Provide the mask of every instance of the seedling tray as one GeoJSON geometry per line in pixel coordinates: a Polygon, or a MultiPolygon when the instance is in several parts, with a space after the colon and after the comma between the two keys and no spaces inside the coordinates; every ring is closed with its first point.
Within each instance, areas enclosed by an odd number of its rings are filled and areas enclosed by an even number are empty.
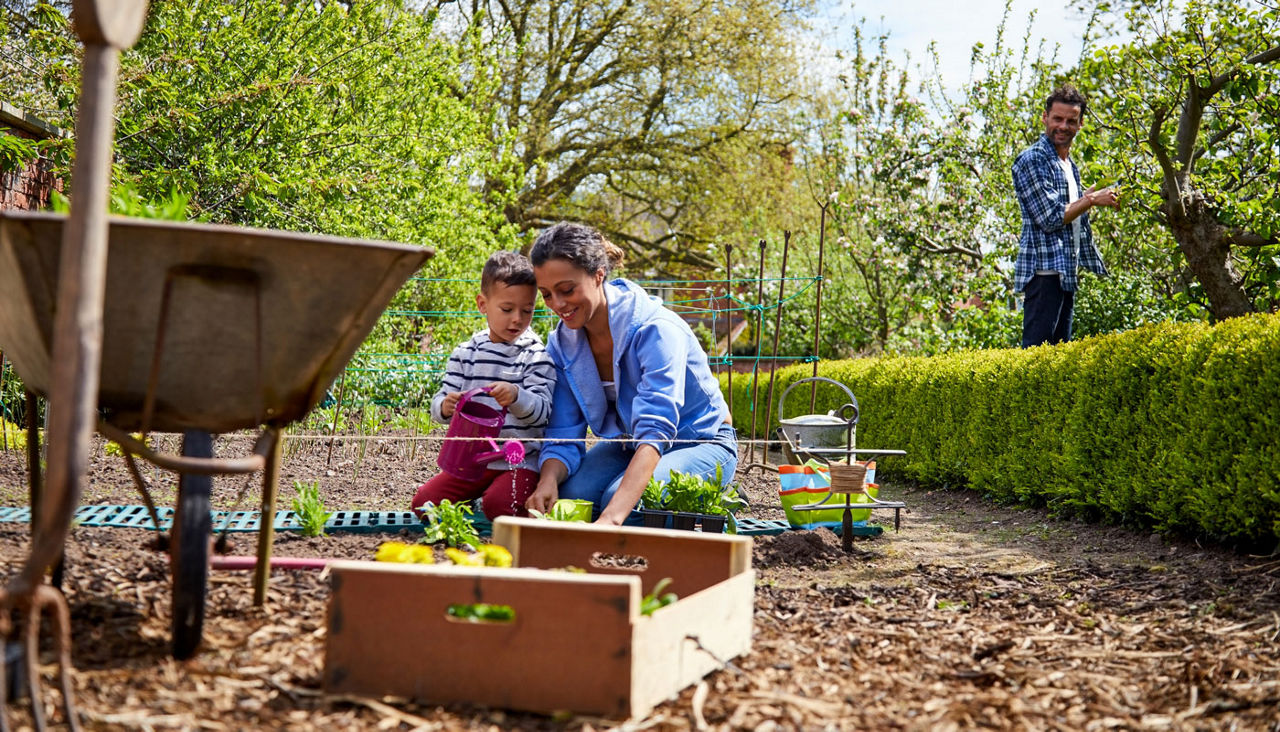
{"type": "Polygon", "coordinates": [[[750,651],[754,585],[750,538],[678,531],[503,518],[494,523],[494,541],[512,551],[516,569],[503,569],[345,561],[332,563],[324,685],[329,692],[373,696],[395,695],[430,703],[461,703],[551,713],[562,711],[620,719],[638,718],[729,660],[750,651]],[[503,622],[469,622],[447,614],[451,605],[474,603],[511,606],[515,617],[503,622]],[[640,611],[642,597],[664,578],[672,578],[665,591],[677,593],[679,600],[645,617],[640,611]],[[551,570],[572,566],[585,569],[586,574],[551,570]]]}

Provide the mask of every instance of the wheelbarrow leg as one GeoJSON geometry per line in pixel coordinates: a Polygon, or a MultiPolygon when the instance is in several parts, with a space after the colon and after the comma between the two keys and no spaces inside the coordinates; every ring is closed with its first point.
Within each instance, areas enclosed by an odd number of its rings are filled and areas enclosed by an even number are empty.
{"type": "Polygon", "coordinates": [[[254,607],[260,607],[265,604],[270,568],[271,549],[274,537],[274,524],[275,510],[282,456],[281,445],[281,430],[276,427],[269,427],[270,435],[270,445],[266,461],[258,539],[257,560],[254,572],[254,607]]]}
{"type": "MultiPolygon", "coordinates": [[[[176,659],[184,660],[193,657],[201,641],[209,560],[209,542],[211,531],[210,497],[213,479],[211,475],[181,474],[179,482],[178,503],[171,534],[172,614],[172,654],[176,659]]],[[[209,458],[213,455],[211,434],[198,430],[187,430],[183,436],[182,455],[188,457],[209,458]]]]}

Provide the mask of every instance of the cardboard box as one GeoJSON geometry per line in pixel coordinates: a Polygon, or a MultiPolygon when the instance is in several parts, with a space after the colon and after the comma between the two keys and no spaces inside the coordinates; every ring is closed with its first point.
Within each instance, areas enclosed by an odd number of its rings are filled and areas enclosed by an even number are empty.
{"type": "Polygon", "coordinates": [[[517,568],[505,569],[347,561],[332,563],[324,685],[328,692],[373,696],[396,695],[430,703],[460,703],[543,712],[567,711],[617,718],[638,718],[729,660],[750,651],[755,574],[751,569],[750,537],[504,518],[494,524],[494,542],[511,550],[517,568]],[[449,605],[473,603],[510,605],[515,617],[508,622],[473,622],[448,616],[449,605]],[[640,614],[641,597],[667,576],[679,600],[647,617],[640,614]],[[587,574],[548,570],[570,566],[586,569],[587,574]]]}

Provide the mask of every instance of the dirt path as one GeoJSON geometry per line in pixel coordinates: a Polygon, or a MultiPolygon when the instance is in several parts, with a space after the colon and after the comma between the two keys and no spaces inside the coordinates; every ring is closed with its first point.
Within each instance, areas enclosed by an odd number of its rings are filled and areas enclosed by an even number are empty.
{"type": "MultiPolygon", "coordinates": [[[[1048,517],[1041,511],[1000,508],[969,492],[931,491],[884,482],[883,497],[907,501],[902,531],[857,543],[853,555],[844,555],[830,532],[796,532],[758,539],[755,650],[629,728],[660,729],[708,728],[770,730],[783,729],[1280,729],[1280,561],[1048,517]]],[[[316,572],[275,573],[266,611],[254,610],[248,573],[213,573],[207,607],[205,647],[193,662],[177,663],[167,657],[169,606],[167,558],[145,547],[145,531],[78,528],[69,540],[67,594],[73,613],[77,700],[88,728],[123,728],[599,729],[614,723],[581,717],[565,720],[493,710],[333,698],[319,693],[327,585],[316,572]]],[[[392,444],[366,446],[356,480],[351,477],[355,453],[340,450],[337,462],[353,460],[339,472],[321,444],[291,451],[285,480],[319,480],[332,508],[400,509],[414,482],[430,472],[430,452],[392,444]]],[[[314,540],[284,534],[274,545],[279,555],[369,557],[385,535],[338,535],[314,540]]],[[[137,503],[119,458],[97,461],[87,503],[137,503]]],[[[756,470],[741,479],[757,517],[777,518],[775,476],[756,470]]],[[[0,576],[9,576],[26,551],[27,526],[0,523],[0,576]]],[[[24,469],[12,454],[0,453],[0,496],[23,496],[24,469]]],[[[253,554],[254,534],[241,534],[234,553],[253,554]]],[[[221,501],[240,487],[219,490],[221,501]]]]}

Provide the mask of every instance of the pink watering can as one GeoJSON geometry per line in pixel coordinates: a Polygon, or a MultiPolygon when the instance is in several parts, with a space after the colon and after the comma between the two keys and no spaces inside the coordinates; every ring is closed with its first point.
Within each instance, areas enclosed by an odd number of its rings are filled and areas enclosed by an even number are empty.
{"type": "Polygon", "coordinates": [[[507,440],[500,449],[494,438],[498,437],[505,421],[507,409],[498,410],[475,401],[473,397],[481,392],[489,392],[488,388],[465,391],[460,398],[450,422],[437,464],[440,469],[462,480],[475,481],[483,477],[489,463],[501,459],[512,465],[518,464],[524,460],[525,452],[523,444],[515,440],[507,440]]]}

